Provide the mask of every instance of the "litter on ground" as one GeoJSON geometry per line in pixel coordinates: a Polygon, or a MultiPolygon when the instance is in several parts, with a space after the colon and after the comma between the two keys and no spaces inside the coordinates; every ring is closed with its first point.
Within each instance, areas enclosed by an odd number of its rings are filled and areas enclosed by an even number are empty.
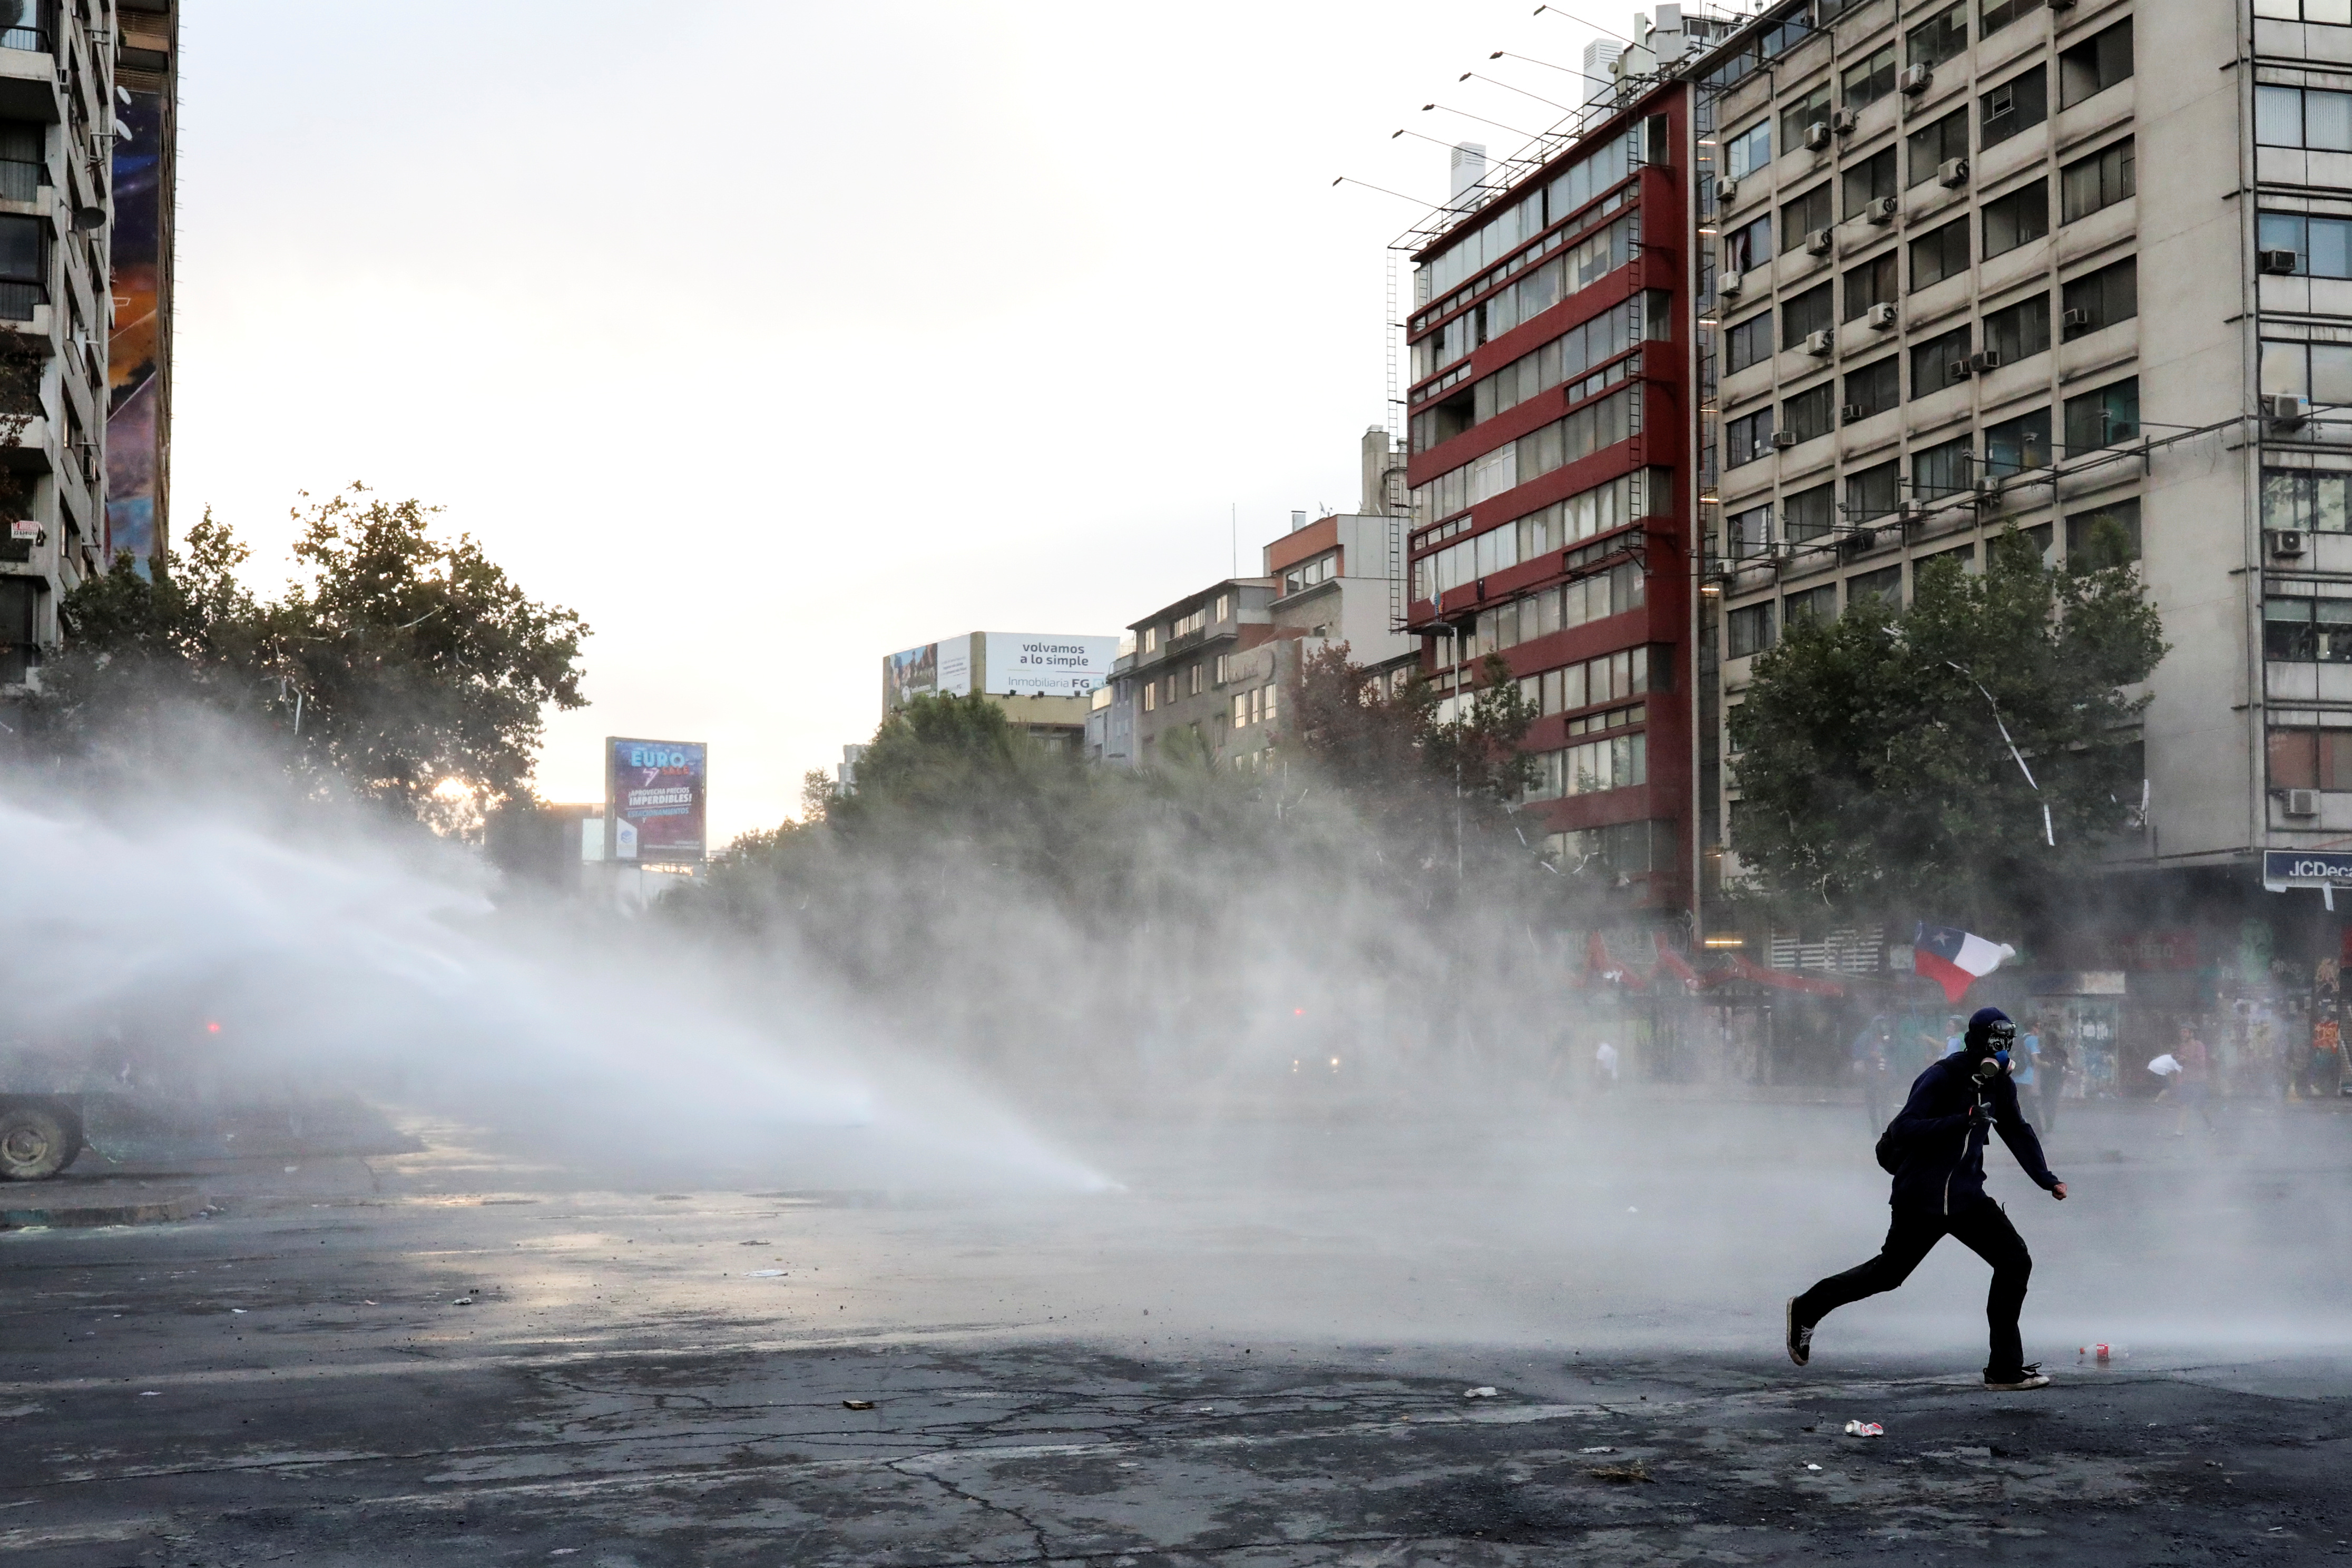
{"type": "Polygon", "coordinates": [[[1492,1398],[1497,1396],[1497,1389],[1492,1386],[1479,1386],[1466,1389],[1463,1397],[1469,1399],[1492,1398]]]}
{"type": "Polygon", "coordinates": [[[1843,1430],[1848,1435],[1862,1436],[1883,1436],[1885,1430],[1881,1424],[1849,1420],[1843,1430]]]}

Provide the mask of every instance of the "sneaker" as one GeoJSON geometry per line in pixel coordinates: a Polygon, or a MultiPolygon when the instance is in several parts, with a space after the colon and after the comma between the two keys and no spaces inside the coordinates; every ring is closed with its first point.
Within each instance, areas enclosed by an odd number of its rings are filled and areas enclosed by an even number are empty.
{"type": "Polygon", "coordinates": [[[2038,1372],[2038,1363],[2026,1366],[2015,1373],[1998,1377],[1990,1372],[1986,1374],[1984,1387],[1989,1391],[2012,1392],[2032,1390],[2048,1386],[2052,1381],[2050,1377],[2038,1372]]]}
{"type": "Polygon", "coordinates": [[[1810,1344],[1814,1326],[1799,1323],[1796,1314],[1796,1297],[1788,1300],[1786,1313],[1786,1343],[1789,1355],[1792,1362],[1801,1367],[1809,1364],[1810,1344]]]}

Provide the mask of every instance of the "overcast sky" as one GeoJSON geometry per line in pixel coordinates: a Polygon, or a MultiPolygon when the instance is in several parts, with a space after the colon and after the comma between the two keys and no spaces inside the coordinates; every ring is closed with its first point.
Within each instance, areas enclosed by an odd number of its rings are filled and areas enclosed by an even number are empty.
{"type": "MultiPolygon", "coordinates": [[[[1532,132],[1558,116],[1538,101],[1458,76],[1473,68],[1566,103],[1577,79],[1491,50],[1575,66],[1590,29],[1508,3],[906,4],[420,0],[388,7],[213,0],[184,17],[173,512],[182,531],[210,506],[255,546],[257,584],[282,580],[291,505],[353,481],[438,503],[531,591],[586,616],[589,709],[551,721],[540,783],[558,800],[598,795],[597,736],[622,733],[712,742],[714,836],[774,824],[796,809],[800,776],[873,731],[883,654],[970,629],[1106,634],[1230,570],[1234,505],[1245,567],[1296,509],[1355,506],[1357,438],[1383,415],[1383,247],[1420,209],[1331,179],[1341,173],[1434,201],[1444,195],[1445,149],[1391,131],[1516,146],[1508,132],[1420,107],[1431,100],[1532,132]]],[[[1628,29],[1631,7],[1580,0],[1581,15],[1628,29]]]]}

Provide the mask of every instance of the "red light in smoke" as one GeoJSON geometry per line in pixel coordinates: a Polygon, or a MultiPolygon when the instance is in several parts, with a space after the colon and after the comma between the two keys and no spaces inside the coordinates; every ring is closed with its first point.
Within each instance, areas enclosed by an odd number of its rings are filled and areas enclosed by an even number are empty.
{"type": "Polygon", "coordinates": [[[1294,1016],[1304,1016],[1304,1008],[1294,1008],[1294,1016]]]}
{"type": "Polygon", "coordinates": [[[216,1022],[207,1022],[205,1027],[208,1034],[217,1034],[221,1032],[221,1025],[216,1022]]]}

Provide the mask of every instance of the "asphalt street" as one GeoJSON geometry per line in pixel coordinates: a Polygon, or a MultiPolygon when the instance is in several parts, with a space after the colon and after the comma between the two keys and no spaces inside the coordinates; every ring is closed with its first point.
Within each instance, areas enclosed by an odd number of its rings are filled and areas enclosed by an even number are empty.
{"type": "Polygon", "coordinates": [[[0,1557],[30,1565],[535,1563],[597,1564],[1289,1564],[1817,1563],[2352,1563],[2352,1387],[2343,1241],[2347,1117],[2274,1117],[2213,1142],[2143,1138],[2152,1122],[2090,1119],[2070,1142],[2084,1201],[2015,1211],[2041,1258],[2028,1341],[2059,1381],[2033,1394],[1980,1391],[1982,1268],[1948,1247],[1898,1296],[1832,1321],[1805,1372],[1777,1354],[1779,1297],[1874,1245],[1884,1193],[1844,1151],[1850,1117],[1837,1108],[1580,1108],[1476,1125],[1298,1119],[1177,1135],[1071,1134],[1120,1184],[1092,1194],[930,1193],[823,1187],[821,1150],[782,1184],[615,1183],[477,1150],[464,1131],[429,1128],[423,1154],[211,1172],[215,1212],[178,1225],[0,1233],[0,1557]],[[1696,1149],[1732,1150],[1748,1184],[1688,1179],[1696,1149]],[[2078,1365],[2073,1338],[2112,1323],[2125,1357],[2078,1365]]]}

